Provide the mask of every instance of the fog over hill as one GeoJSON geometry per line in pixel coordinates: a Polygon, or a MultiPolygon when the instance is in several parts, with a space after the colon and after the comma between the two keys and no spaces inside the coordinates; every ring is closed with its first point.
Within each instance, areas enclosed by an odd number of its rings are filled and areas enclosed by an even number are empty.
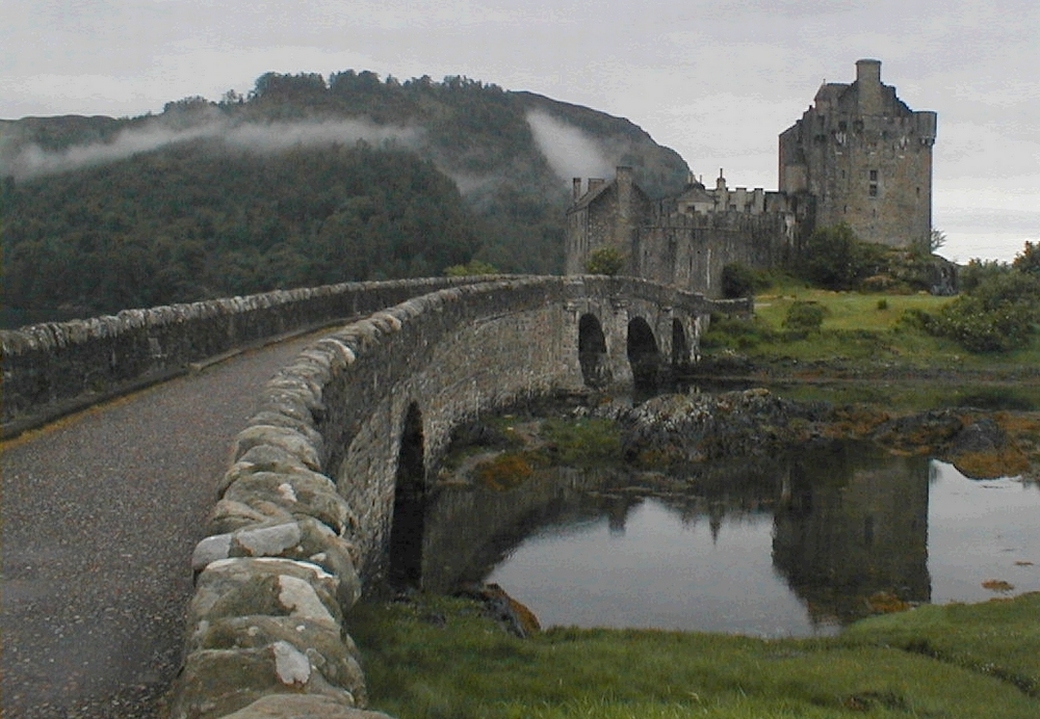
{"type": "Polygon", "coordinates": [[[3,307],[27,309],[72,308],[81,313],[117,310],[127,302],[154,304],[319,282],[442,273],[446,265],[480,259],[504,271],[550,273],[562,270],[564,219],[571,177],[611,177],[617,164],[632,166],[642,187],[659,197],[682,188],[689,169],[676,152],[660,146],[631,121],[530,93],[513,92],[466,78],[398,80],[350,70],[329,76],[264,74],[246,98],[230,93],[218,102],[195,96],[168,103],[161,114],[129,118],[66,116],[0,121],[0,172],[6,216],[3,231],[3,307]],[[135,269],[107,278],[128,256],[137,258],[135,269]],[[433,205],[454,208],[431,223],[433,205]],[[305,172],[329,178],[316,184],[305,172]]]}

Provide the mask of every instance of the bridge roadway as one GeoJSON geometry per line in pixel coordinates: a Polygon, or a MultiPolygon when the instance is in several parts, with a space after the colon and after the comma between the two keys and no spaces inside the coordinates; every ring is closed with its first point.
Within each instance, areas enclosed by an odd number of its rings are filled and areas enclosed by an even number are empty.
{"type": "Polygon", "coordinates": [[[314,338],[313,334],[244,353],[193,375],[182,377],[85,412],[0,446],[2,479],[2,578],[0,582],[2,641],[2,704],[4,717],[121,718],[162,716],[166,691],[177,672],[184,635],[185,608],[193,590],[188,558],[202,535],[205,515],[215,503],[215,484],[227,467],[230,443],[249,417],[263,384],[314,338]]]}

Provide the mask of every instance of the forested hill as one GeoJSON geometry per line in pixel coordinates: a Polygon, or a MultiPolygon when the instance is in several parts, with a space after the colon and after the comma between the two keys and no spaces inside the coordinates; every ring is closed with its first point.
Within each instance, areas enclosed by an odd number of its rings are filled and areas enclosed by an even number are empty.
{"type": "Polygon", "coordinates": [[[562,267],[564,220],[572,176],[612,176],[616,164],[634,166],[638,182],[654,197],[680,190],[689,172],[684,160],[627,120],[526,92],[512,92],[466,78],[383,80],[373,73],[347,71],[329,76],[264,74],[246,97],[230,91],[219,102],[196,97],[168,103],[162,114],[120,119],[76,116],[0,121],[0,231],[4,250],[0,267],[4,308],[28,310],[62,309],[82,314],[338,281],[441,274],[446,267],[479,259],[507,272],[558,273],[562,267]]]}

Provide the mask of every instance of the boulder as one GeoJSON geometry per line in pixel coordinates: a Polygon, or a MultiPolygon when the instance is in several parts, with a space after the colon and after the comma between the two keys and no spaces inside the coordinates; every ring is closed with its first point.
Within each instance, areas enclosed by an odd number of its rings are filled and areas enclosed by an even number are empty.
{"type": "Polygon", "coordinates": [[[278,557],[309,562],[319,566],[337,579],[337,599],[345,609],[350,607],[360,598],[361,584],[356,568],[358,559],[356,549],[324,524],[310,517],[283,523],[253,525],[233,532],[211,536],[199,541],[192,556],[192,569],[198,573],[215,561],[239,557],[278,557]]]}
{"type": "Polygon", "coordinates": [[[331,703],[346,708],[356,707],[356,700],[348,690],[331,685],[305,654],[288,642],[278,641],[259,648],[197,651],[187,655],[169,716],[179,719],[216,719],[238,711],[269,695],[276,694],[306,694],[323,696],[331,703]]]}
{"type": "Polygon", "coordinates": [[[336,598],[339,591],[338,580],[317,565],[286,559],[260,558],[235,558],[219,560],[211,563],[198,575],[195,593],[189,607],[189,626],[196,627],[203,621],[212,621],[220,618],[251,615],[290,616],[338,627],[342,625],[342,610],[336,598]]]}
{"type": "Polygon", "coordinates": [[[357,648],[349,637],[325,624],[294,617],[253,615],[238,617],[227,617],[204,623],[190,638],[188,653],[211,650],[257,649],[283,642],[291,645],[309,661],[331,684],[348,690],[359,704],[364,704],[366,697],[364,677],[357,659],[357,648]]]}

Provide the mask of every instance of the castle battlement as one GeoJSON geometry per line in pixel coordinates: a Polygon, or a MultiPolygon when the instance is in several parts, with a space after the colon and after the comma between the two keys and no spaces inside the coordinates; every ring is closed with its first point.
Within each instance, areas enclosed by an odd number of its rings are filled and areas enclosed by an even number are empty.
{"type": "Polygon", "coordinates": [[[619,166],[615,180],[589,178],[584,194],[580,177],[574,180],[574,205],[569,209],[565,272],[572,274],[583,273],[591,251],[609,245],[627,258],[625,273],[675,285],[691,291],[718,293],[723,265],[735,262],[768,269],[794,252],[800,239],[819,227],[848,223],[861,240],[905,248],[931,235],[932,149],[936,136],[937,113],[911,110],[897,95],[894,87],[881,83],[881,61],[865,58],[856,63],[856,80],[850,83],[823,83],[802,118],[779,135],[779,190],[730,188],[721,169],[712,189],[692,175],[682,193],[652,202],[633,180],[633,169],[619,166]]]}

